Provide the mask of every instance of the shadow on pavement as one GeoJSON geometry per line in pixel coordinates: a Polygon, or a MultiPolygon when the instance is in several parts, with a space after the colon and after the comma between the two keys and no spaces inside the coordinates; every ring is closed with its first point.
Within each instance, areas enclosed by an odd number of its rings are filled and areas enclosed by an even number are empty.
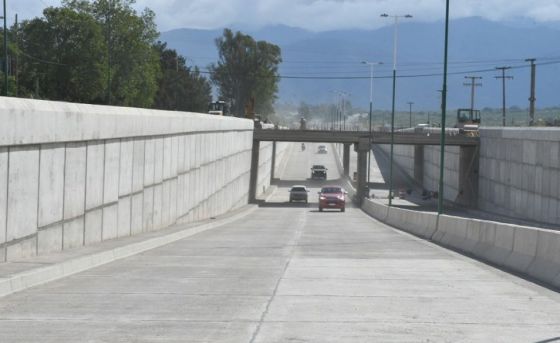
{"type": "Polygon", "coordinates": [[[339,177],[338,179],[318,180],[307,179],[305,180],[288,180],[274,179],[271,184],[276,186],[280,188],[280,187],[285,188],[289,188],[295,185],[301,185],[305,186],[309,188],[320,188],[326,185],[339,184],[343,181],[339,177]]]}
{"type": "Polygon", "coordinates": [[[259,208],[260,207],[269,208],[305,208],[317,206],[317,203],[313,203],[311,202],[307,203],[301,202],[294,202],[290,203],[289,201],[281,202],[268,202],[262,201],[258,203],[259,208]]]}

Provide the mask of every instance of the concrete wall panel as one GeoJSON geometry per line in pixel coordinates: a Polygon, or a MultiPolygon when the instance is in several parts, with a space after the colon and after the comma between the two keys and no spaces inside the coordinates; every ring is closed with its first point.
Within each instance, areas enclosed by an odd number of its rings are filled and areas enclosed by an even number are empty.
{"type": "Polygon", "coordinates": [[[7,246],[6,251],[7,261],[20,260],[33,257],[37,255],[37,238],[38,237],[35,236],[22,240],[7,246]]]}
{"type": "Polygon", "coordinates": [[[64,223],[63,228],[63,249],[67,249],[76,248],[82,246],[84,242],[84,218],[80,217],[69,221],[64,223]]]}
{"type": "Polygon", "coordinates": [[[487,191],[479,192],[479,207],[483,210],[509,216],[553,224],[560,224],[560,218],[557,205],[560,200],[560,164],[559,160],[560,148],[558,141],[560,130],[553,128],[517,128],[493,129],[481,128],[480,164],[480,178],[483,182],[487,191]]]}
{"type": "Polygon", "coordinates": [[[107,141],[105,145],[105,160],[104,179],[103,204],[112,204],[118,201],[119,191],[119,176],[120,154],[120,141],[116,140],[107,141]]]}
{"type": "MultiPolygon", "coordinates": [[[[8,196],[8,149],[6,148],[0,147],[0,245],[6,241],[6,225],[8,196]]],[[[5,254],[0,251],[0,262],[5,260],[5,254]]]]}
{"type": "Polygon", "coordinates": [[[132,235],[137,234],[143,232],[143,212],[144,206],[143,193],[139,193],[132,196],[131,211],[131,226],[130,230],[132,235]]]}
{"type": "Polygon", "coordinates": [[[103,209],[97,209],[87,212],[85,216],[85,220],[84,241],[85,245],[101,242],[102,240],[103,218],[103,209]]]}
{"type": "Polygon", "coordinates": [[[506,266],[514,270],[525,272],[536,256],[538,237],[537,231],[531,228],[510,225],[510,227],[514,232],[513,250],[505,262],[506,266]]]}
{"type": "Polygon", "coordinates": [[[120,145],[120,149],[119,176],[119,196],[123,196],[128,195],[132,192],[133,170],[134,145],[134,141],[130,139],[126,139],[121,141],[120,145]]]}
{"type": "MultiPolygon", "coordinates": [[[[163,145],[162,150],[163,148],[163,162],[162,160],[163,168],[163,179],[167,179],[171,177],[172,175],[172,160],[174,159],[173,152],[173,138],[171,137],[167,137],[163,139],[163,145]]],[[[160,183],[161,181],[161,176],[160,178],[160,183]]]]}
{"type": "Polygon", "coordinates": [[[118,205],[119,204],[115,203],[109,206],[105,206],[103,209],[103,222],[102,239],[103,241],[111,239],[117,238],[118,234],[118,205]]]}
{"type": "Polygon", "coordinates": [[[104,142],[91,142],[87,144],[87,160],[86,183],[86,210],[98,207],[103,204],[104,176],[105,150],[104,142]]]}
{"type": "Polygon", "coordinates": [[[86,145],[82,143],[69,143],[66,147],[65,180],[64,203],[64,218],[67,219],[78,217],[84,214],[85,196],[86,172],[86,145]]]}
{"type": "Polygon", "coordinates": [[[542,230],[538,230],[538,235],[535,260],[534,259],[528,269],[528,273],[532,276],[540,280],[544,280],[550,284],[554,284],[560,275],[560,232],[556,231],[542,230]]]}
{"type": "Polygon", "coordinates": [[[151,187],[144,190],[143,195],[143,220],[142,231],[146,232],[147,231],[153,231],[154,221],[154,187],[151,187]]]}
{"type": "Polygon", "coordinates": [[[132,192],[140,192],[143,188],[144,182],[144,178],[145,152],[145,140],[136,139],[133,143],[133,158],[132,181],[132,192]]]}
{"type": "Polygon", "coordinates": [[[37,243],[38,255],[61,251],[63,247],[62,244],[62,224],[58,224],[49,227],[38,232],[37,243]]]}
{"type": "Polygon", "coordinates": [[[148,139],[145,141],[144,160],[144,187],[149,186],[154,184],[155,171],[156,163],[156,153],[155,149],[156,149],[155,139],[148,139]]]}
{"type": "Polygon", "coordinates": [[[118,206],[118,237],[125,237],[131,235],[131,215],[132,197],[130,196],[119,199],[118,206]]]}
{"type": "MultiPolygon", "coordinates": [[[[166,162],[166,150],[165,151],[166,145],[163,143],[167,140],[163,138],[155,139],[155,156],[154,175],[154,179],[153,183],[158,184],[162,182],[164,177],[164,165],[166,162]]],[[[169,159],[169,156],[167,156],[167,159],[169,159]]]]}
{"type": "Polygon", "coordinates": [[[9,177],[8,192],[8,196],[7,241],[22,238],[36,233],[37,229],[38,198],[39,182],[39,151],[37,147],[19,147],[10,149],[8,179],[9,177]]]}
{"type": "Polygon", "coordinates": [[[39,201],[38,226],[41,227],[63,220],[64,178],[65,148],[64,144],[56,144],[54,145],[46,145],[41,148],[39,186],[39,201]]]}
{"type": "Polygon", "coordinates": [[[165,211],[164,205],[163,194],[164,184],[159,184],[153,187],[154,196],[153,194],[153,228],[158,229],[162,227],[163,219],[163,211],[165,211]]]}

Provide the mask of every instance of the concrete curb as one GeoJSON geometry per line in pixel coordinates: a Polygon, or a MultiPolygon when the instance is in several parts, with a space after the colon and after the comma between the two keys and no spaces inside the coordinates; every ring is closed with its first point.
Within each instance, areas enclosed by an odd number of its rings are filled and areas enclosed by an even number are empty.
{"type": "Polygon", "coordinates": [[[103,251],[93,253],[44,267],[15,274],[7,278],[0,279],[0,297],[2,297],[39,285],[75,274],[90,269],[147,251],[156,248],[169,244],[205,231],[225,225],[242,218],[250,214],[258,208],[255,206],[247,206],[247,208],[229,217],[212,222],[203,224],[160,236],[103,251]]]}
{"type": "Polygon", "coordinates": [[[387,206],[372,200],[365,199],[362,210],[378,220],[396,228],[475,258],[505,269],[560,290],[560,231],[554,231],[537,228],[445,215],[438,215],[433,213],[407,210],[387,206]]]}

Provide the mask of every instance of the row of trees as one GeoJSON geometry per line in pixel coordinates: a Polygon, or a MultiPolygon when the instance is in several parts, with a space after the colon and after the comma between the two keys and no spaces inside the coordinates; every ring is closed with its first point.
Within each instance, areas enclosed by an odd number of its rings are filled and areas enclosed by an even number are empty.
{"type": "Polygon", "coordinates": [[[280,50],[277,46],[264,42],[256,42],[249,36],[225,30],[224,36],[216,40],[220,58],[217,64],[210,66],[210,78],[205,77],[199,69],[188,67],[185,58],[159,41],[154,12],[146,9],[140,13],[133,9],[134,0],[63,0],[60,7],[48,7],[43,12],[43,17],[24,21],[11,27],[8,33],[9,49],[9,95],[33,98],[97,104],[103,104],[201,112],[206,112],[212,93],[211,82],[217,86],[221,97],[233,105],[235,114],[242,115],[247,105],[254,102],[257,111],[270,112],[277,93],[277,66],[281,61],[280,50]]]}

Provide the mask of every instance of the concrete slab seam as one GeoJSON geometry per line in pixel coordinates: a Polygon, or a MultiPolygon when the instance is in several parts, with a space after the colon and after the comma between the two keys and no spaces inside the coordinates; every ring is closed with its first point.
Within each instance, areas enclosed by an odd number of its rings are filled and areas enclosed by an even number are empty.
{"type": "Polygon", "coordinates": [[[73,259],[45,267],[17,274],[5,279],[0,280],[0,297],[1,297],[39,285],[59,279],[105,264],[124,258],[128,257],[189,237],[207,230],[213,229],[243,218],[256,210],[257,206],[248,206],[248,208],[242,212],[215,222],[204,224],[161,236],[152,238],[139,242],[73,259]]]}

